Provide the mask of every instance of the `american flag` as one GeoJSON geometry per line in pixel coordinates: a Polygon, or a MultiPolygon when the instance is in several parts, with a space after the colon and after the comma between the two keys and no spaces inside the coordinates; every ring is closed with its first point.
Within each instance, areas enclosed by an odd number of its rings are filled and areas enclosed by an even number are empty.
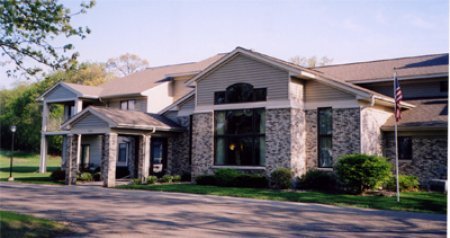
{"type": "Polygon", "coordinates": [[[403,94],[397,77],[395,73],[394,77],[395,91],[395,116],[397,123],[401,118],[401,109],[400,105],[401,101],[403,98],[403,94]]]}

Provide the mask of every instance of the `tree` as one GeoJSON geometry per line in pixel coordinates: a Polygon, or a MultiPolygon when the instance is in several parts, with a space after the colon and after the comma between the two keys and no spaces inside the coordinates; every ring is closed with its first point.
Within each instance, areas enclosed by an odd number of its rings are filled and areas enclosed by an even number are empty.
{"type": "MultiPolygon", "coordinates": [[[[41,123],[42,117],[40,104],[35,99],[57,83],[62,81],[87,85],[97,85],[106,81],[110,76],[105,70],[104,65],[100,64],[85,63],[78,65],[74,70],[59,70],[49,75],[43,80],[39,82],[20,84],[13,89],[9,90],[6,89],[0,90],[0,146],[9,150],[11,134],[9,129],[9,125],[17,125],[17,137],[21,140],[17,140],[15,145],[18,150],[31,151],[39,151],[41,123]]],[[[62,142],[61,137],[52,136],[49,142],[49,152],[59,152],[62,142]]],[[[62,118],[63,112],[63,106],[56,104],[50,105],[50,118],[62,118]]]]}
{"type": "Polygon", "coordinates": [[[65,82],[78,84],[92,86],[96,86],[102,84],[108,80],[112,78],[112,75],[107,72],[104,64],[96,63],[83,63],[79,65],[74,69],[70,70],[60,70],[53,73],[47,77],[47,80],[54,82],[64,81],[65,82]]]}
{"type": "Polygon", "coordinates": [[[314,67],[327,65],[332,63],[333,61],[333,59],[325,56],[319,59],[315,56],[309,57],[301,57],[297,55],[291,58],[290,57],[290,62],[304,67],[314,68],[314,67]]]}
{"type": "Polygon", "coordinates": [[[27,78],[43,71],[43,67],[47,66],[53,69],[71,68],[76,65],[78,53],[74,52],[74,48],[73,44],[69,43],[59,46],[54,45],[56,37],[63,37],[67,38],[76,37],[81,37],[83,40],[90,31],[88,27],[75,27],[71,25],[71,20],[73,16],[85,13],[96,4],[93,0],[87,3],[83,2],[80,5],[80,10],[72,14],[68,8],[54,0],[0,0],[0,55],[10,59],[0,62],[3,64],[11,62],[16,66],[7,70],[7,76],[14,76],[18,73],[23,73],[27,78]]]}
{"type": "Polygon", "coordinates": [[[123,77],[133,73],[137,72],[146,68],[149,64],[147,60],[143,59],[138,56],[134,54],[126,53],[116,58],[112,58],[107,61],[106,66],[107,70],[117,75],[117,76],[121,76],[123,77]]]}

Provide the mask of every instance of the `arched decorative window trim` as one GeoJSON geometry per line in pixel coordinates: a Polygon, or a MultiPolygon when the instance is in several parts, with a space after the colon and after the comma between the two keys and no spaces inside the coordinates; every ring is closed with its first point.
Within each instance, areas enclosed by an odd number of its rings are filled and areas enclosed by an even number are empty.
{"type": "Polygon", "coordinates": [[[223,104],[242,103],[251,102],[266,101],[267,93],[266,88],[254,88],[252,84],[246,83],[235,83],[235,84],[228,86],[225,91],[221,91],[215,92],[215,96],[214,103],[217,104],[223,104]]]}

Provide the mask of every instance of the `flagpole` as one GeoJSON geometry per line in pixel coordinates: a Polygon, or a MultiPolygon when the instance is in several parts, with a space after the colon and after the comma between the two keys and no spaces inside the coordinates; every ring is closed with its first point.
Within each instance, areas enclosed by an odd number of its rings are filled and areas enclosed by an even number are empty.
{"type": "MultiPolygon", "coordinates": [[[[398,157],[398,144],[397,125],[397,120],[396,116],[397,112],[397,104],[395,101],[394,115],[395,113],[395,156],[396,176],[396,190],[397,202],[400,202],[399,180],[399,175],[398,170],[399,172],[398,157]]],[[[397,74],[395,66],[394,68],[394,75],[393,90],[394,100],[396,100],[396,82],[397,74]]]]}

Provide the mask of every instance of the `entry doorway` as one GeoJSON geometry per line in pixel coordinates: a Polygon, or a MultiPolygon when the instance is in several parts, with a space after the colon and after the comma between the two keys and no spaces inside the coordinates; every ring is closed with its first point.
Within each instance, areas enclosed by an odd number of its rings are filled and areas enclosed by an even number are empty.
{"type": "Polygon", "coordinates": [[[166,174],[167,164],[167,138],[158,138],[152,137],[151,142],[150,171],[150,175],[161,177],[166,174]]]}

